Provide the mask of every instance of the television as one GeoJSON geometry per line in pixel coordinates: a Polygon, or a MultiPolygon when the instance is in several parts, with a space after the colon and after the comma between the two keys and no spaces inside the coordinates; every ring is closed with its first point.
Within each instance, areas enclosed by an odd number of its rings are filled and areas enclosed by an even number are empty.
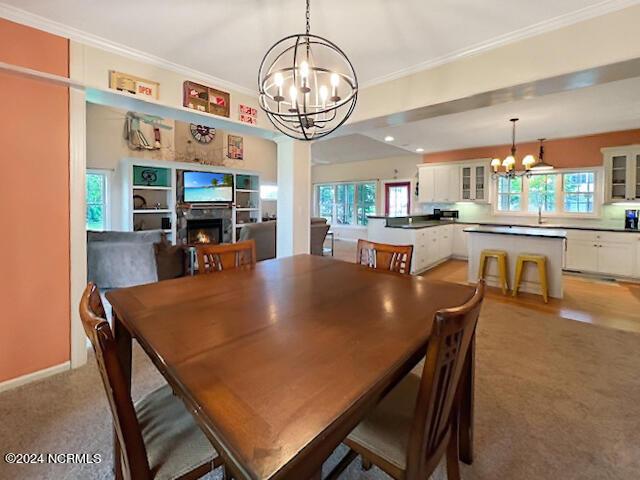
{"type": "Polygon", "coordinates": [[[183,173],[184,203],[231,203],[233,200],[233,174],[196,171],[184,171],[183,173]]]}

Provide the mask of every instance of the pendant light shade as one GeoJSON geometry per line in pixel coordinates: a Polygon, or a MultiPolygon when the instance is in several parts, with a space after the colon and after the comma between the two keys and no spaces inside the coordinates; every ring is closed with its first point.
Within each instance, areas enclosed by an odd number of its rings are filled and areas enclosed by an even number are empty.
{"type": "Polygon", "coordinates": [[[533,171],[538,172],[549,171],[555,169],[552,165],[545,162],[544,159],[544,149],[543,142],[547,139],[543,138],[537,139],[540,143],[538,159],[530,168],[533,171]]]}

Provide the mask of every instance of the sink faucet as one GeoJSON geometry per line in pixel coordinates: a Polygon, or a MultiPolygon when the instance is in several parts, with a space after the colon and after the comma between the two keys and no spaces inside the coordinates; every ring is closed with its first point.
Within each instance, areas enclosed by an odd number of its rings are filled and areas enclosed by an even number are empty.
{"type": "Polygon", "coordinates": [[[543,206],[539,205],[538,210],[538,223],[539,225],[543,223],[542,216],[542,207],[543,206]]]}

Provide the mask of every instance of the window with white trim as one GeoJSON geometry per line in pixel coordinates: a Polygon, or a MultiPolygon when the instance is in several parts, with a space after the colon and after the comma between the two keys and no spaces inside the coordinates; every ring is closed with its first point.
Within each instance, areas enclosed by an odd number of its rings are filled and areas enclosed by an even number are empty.
{"type": "Polygon", "coordinates": [[[596,214],[597,174],[596,170],[571,170],[569,171],[557,171],[553,173],[544,173],[510,179],[501,176],[497,181],[497,193],[496,212],[501,213],[512,212],[520,214],[535,214],[539,211],[553,215],[568,215],[572,216],[591,215],[596,214]]]}
{"type": "Polygon", "coordinates": [[[368,222],[368,216],[376,213],[377,182],[358,182],[323,184],[315,185],[315,195],[316,199],[315,212],[317,216],[326,218],[328,222],[334,225],[353,225],[366,226],[368,222]]]}
{"type": "Polygon", "coordinates": [[[497,195],[498,199],[497,206],[498,210],[503,211],[520,211],[522,207],[522,190],[523,181],[522,177],[510,178],[500,177],[498,180],[498,190],[497,195]]]}
{"type": "Polygon", "coordinates": [[[109,195],[108,189],[109,187],[108,182],[110,172],[103,170],[87,170],[86,177],[86,230],[101,231],[110,229],[110,220],[108,199],[109,195]]]}

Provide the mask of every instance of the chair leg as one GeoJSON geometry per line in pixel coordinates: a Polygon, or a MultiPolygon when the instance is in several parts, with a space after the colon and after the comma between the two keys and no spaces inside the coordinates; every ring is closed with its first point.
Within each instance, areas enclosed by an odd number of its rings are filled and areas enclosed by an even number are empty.
{"type": "Polygon", "coordinates": [[[371,469],[372,468],[372,464],[371,461],[363,457],[361,457],[362,469],[365,471],[367,471],[371,469]]]}
{"type": "Polygon", "coordinates": [[[513,289],[513,294],[514,298],[517,294],[518,288],[519,288],[522,274],[523,266],[524,262],[519,258],[517,261],[516,270],[513,289]]]}
{"type": "Polygon", "coordinates": [[[543,299],[545,303],[548,303],[548,285],[546,267],[546,261],[541,259],[538,263],[538,267],[539,271],[541,288],[542,292],[543,299]]]}
{"type": "Polygon", "coordinates": [[[478,280],[483,279],[484,277],[484,273],[486,260],[486,256],[483,254],[481,254],[480,258],[478,276],[478,280]]]}
{"type": "Polygon", "coordinates": [[[458,438],[458,427],[457,416],[454,413],[451,428],[451,432],[446,454],[447,458],[447,480],[460,480],[459,452],[458,445],[459,445],[458,438]]]}
{"type": "Polygon", "coordinates": [[[497,258],[500,273],[500,277],[503,295],[507,294],[508,286],[507,276],[506,259],[504,256],[501,256],[497,258]]]}

